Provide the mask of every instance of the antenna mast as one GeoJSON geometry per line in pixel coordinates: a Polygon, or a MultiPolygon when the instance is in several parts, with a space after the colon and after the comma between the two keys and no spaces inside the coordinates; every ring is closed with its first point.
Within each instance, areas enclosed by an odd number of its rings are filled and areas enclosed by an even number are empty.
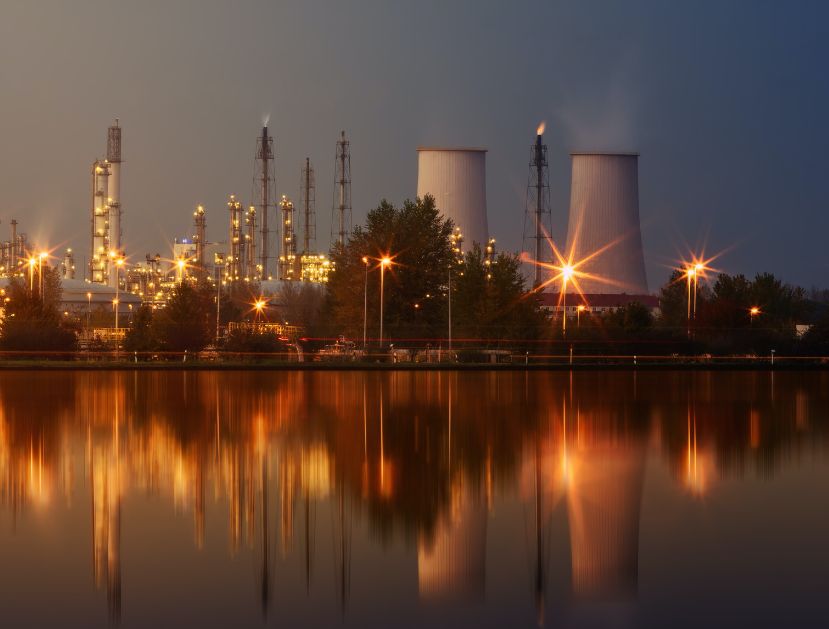
{"type": "Polygon", "coordinates": [[[305,166],[302,170],[301,199],[301,205],[303,209],[304,226],[302,255],[310,254],[315,246],[316,233],[315,212],[315,181],[314,170],[310,163],[309,158],[306,158],[305,166]]]}

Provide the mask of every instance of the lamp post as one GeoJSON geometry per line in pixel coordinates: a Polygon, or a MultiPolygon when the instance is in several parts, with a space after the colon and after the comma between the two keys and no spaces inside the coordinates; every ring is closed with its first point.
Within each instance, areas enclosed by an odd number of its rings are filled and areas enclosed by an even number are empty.
{"type": "Polygon", "coordinates": [[[572,266],[568,265],[564,265],[561,270],[562,280],[562,335],[566,337],[566,322],[567,318],[566,309],[567,282],[572,278],[574,270],[572,266]]]}
{"type": "Polygon", "coordinates": [[[704,270],[704,266],[700,263],[696,263],[694,267],[694,288],[693,311],[694,319],[696,315],[697,300],[697,296],[698,280],[700,276],[704,270]]]}
{"type": "Polygon", "coordinates": [[[115,258],[116,280],[116,297],[114,301],[115,307],[115,343],[116,355],[119,349],[119,321],[120,299],[120,269],[124,263],[124,258],[120,255],[115,258]]]}
{"type": "Polygon", "coordinates": [[[39,295],[42,301],[43,299],[43,280],[42,269],[43,261],[49,254],[45,252],[41,252],[38,257],[38,264],[39,286],[39,295]]]}
{"type": "Polygon", "coordinates": [[[756,306],[752,306],[749,311],[750,317],[750,324],[752,328],[753,326],[753,322],[756,316],[760,315],[760,309],[756,306]]]}
{"type": "Polygon", "coordinates": [[[255,302],[254,305],[256,312],[255,318],[258,322],[261,316],[262,316],[263,310],[266,304],[265,300],[260,299],[255,302]]]}
{"type": "Polygon", "coordinates": [[[387,255],[380,260],[381,279],[380,286],[380,337],[379,337],[381,349],[383,345],[383,333],[384,319],[383,315],[384,307],[384,276],[385,268],[391,264],[391,260],[387,255]]]}
{"type": "Polygon", "coordinates": [[[33,282],[34,266],[36,263],[36,259],[30,255],[29,260],[29,291],[30,297],[33,293],[33,282]]]}
{"type": "MultiPolygon", "coordinates": [[[[452,349],[452,318],[451,295],[451,262],[448,271],[448,349],[450,353],[452,349]]],[[[451,355],[450,358],[451,361],[451,355]]]]}
{"type": "Polygon", "coordinates": [[[366,350],[367,338],[367,299],[368,277],[369,261],[368,257],[364,256],[361,258],[365,268],[364,297],[364,314],[363,345],[363,349],[366,350]]]}
{"type": "Polygon", "coordinates": [[[87,331],[87,337],[89,334],[90,329],[91,307],[91,300],[92,294],[89,290],[86,294],[88,302],[87,317],[86,325],[87,331]]]}
{"type": "Polygon", "coordinates": [[[184,278],[184,273],[186,265],[186,262],[184,258],[180,258],[177,260],[177,264],[179,275],[179,284],[182,285],[184,278]]]}
{"type": "Polygon", "coordinates": [[[583,304],[579,304],[577,307],[577,328],[580,328],[580,314],[585,310],[585,306],[583,304]]]}

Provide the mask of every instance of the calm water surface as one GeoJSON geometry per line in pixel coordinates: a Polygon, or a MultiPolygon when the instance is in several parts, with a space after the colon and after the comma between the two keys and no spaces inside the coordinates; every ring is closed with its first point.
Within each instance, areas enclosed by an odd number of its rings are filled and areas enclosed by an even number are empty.
{"type": "Polygon", "coordinates": [[[829,606],[829,373],[481,373],[52,372],[0,374],[0,627],[52,627],[469,626],[584,627],[607,626],[826,626],[829,606]]]}

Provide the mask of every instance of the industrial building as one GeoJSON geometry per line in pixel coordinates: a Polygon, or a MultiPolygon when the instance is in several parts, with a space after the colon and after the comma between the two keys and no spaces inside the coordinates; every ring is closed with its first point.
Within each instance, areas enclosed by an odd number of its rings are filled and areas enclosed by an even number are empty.
{"type": "Polygon", "coordinates": [[[437,207],[444,216],[452,220],[461,231],[463,241],[471,245],[476,242],[485,247],[489,240],[486,198],[486,148],[448,148],[418,147],[418,167],[417,196],[421,198],[428,194],[434,197],[437,207]]]}

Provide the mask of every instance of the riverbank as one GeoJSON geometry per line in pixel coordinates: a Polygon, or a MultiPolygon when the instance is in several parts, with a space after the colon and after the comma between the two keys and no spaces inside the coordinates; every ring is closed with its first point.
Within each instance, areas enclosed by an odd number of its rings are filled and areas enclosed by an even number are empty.
{"type": "Polygon", "coordinates": [[[829,361],[821,359],[776,359],[773,363],[769,360],[731,360],[723,358],[694,361],[668,361],[652,362],[645,360],[589,361],[530,363],[525,364],[442,363],[317,362],[253,361],[190,361],[184,362],[162,361],[141,362],[121,361],[0,360],[0,371],[182,371],[238,371],[242,370],[287,371],[589,371],[593,370],[636,371],[829,371],[829,361]]]}

